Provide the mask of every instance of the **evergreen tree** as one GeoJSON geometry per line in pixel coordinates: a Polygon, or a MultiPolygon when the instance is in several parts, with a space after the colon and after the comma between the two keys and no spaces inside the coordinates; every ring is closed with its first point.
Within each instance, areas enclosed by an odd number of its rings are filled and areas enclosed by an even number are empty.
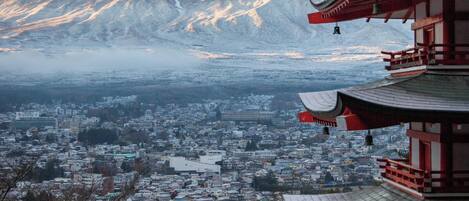
{"type": "Polygon", "coordinates": [[[133,169],[132,164],[128,161],[124,161],[121,166],[120,168],[125,172],[127,173],[133,171],[133,169]]]}
{"type": "Polygon", "coordinates": [[[78,141],[82,142],[86,144],[93,145],[99,144],[103,144],[107,143],[108,144],[112,144],[117,143],[118,139],[118,138],[117,134],[113,131],[108,129],[90,129],[79,133],[78,137],[78,141]]]}
{"type": "Polygon", "coordinates": [[[334,179],[330,172],[326,172],[325,178],[325,182],[326,184],[330,184],[330,183],[334,182],[334,179]]]}
{"type": "Polygon", "coordinates": [[[254,188],[258,191],[274,191],[281,190],[276,177],[275,178],[275,174],[271,171],[265,176],[255,177],[252,184],[254,188]]]}
{"type": "Polygon", "coordinates": [[[249,141],[246,146],[245,151],[256,151],[257,149],[257,143],[254,141],[249,141]]]}

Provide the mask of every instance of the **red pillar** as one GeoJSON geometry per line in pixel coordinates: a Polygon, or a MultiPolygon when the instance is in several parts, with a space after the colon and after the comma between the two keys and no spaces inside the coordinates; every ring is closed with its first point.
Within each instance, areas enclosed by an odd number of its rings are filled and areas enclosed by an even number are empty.
{"type": "MultiPolygon", "coordinates": [[[[450,45],[454,45],[455,43],[455,0],[444,0],[443,3],[443,10],[444,30],[444,44],[450,45]]],[[[454,46],[452,47],[446,47],[445,46],[444,51],[448,51],[452,52],[456,51],[454,46]]],[[[451,55],[444,55],[445,59],[454,59],[455,55],[449,54],[451,55]]]]}
{"type": "Polygon", "coordinates": [[[441,152],[442,150],[441,157],[441,167],[445,174],[441,175],[447,179],[445,183],[444,182],[444,187],[448,187],[447,188],[446,190],[450,190],[450,187],[454,184],[450,181],[452,181],[453,175],[453,140],[452,123],[447,122],[440,125],[442,125],[441,130],[441,152]]]}

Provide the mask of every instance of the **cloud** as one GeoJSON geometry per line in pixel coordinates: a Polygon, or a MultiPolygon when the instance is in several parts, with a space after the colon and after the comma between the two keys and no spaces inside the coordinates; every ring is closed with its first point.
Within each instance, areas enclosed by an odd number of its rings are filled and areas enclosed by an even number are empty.
{"type": "Polygon", "coordinates": [[[117,70],[144,70],[189,69],[198,66],[201,61],[189,51],[176,49],[152,48],[101,48],[97,49],[79,49],[73,50],[67,49],[66,53],[56,50],[52,53],[36,50],[30,50],[2,53],[0,55],[0,72],[4,71],[19,73],[58,73],[62,72],[69,73],[99,72],[117,70]]]}

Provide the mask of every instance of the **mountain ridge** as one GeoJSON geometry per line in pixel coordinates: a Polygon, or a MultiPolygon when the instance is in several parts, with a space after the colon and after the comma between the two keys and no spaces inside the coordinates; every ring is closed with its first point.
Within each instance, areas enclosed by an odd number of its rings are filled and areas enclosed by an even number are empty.
{"type": "Polygon", "coordinates": [[[0,45],[7,46],[15,45],[19,46],[66,45],[71,46],[131,44],[148,45],[168,43],[180,45],[188,45],[201,44],[216,48],[222,44],[231,44],[224,48],[232,48],[237,49],[241,46],[252,44],[256,46],[284,45],[295,46],[317,45],[326,46],[342,44],[351,44],[358,45],[358,41],[364,41],[366,45],[404,44],[412,38],[407,29],[408,25],[402,25],[398,23],[385,24],[381,22],[368,24],[363,22],[340,23],[343,30],[343,36],[332,36],[331,32],[333,25],[317,25],[313,26],[308,24],[306,15],[314,10],[307,1],[299,0],[286,1],[280,0],[215,0],[211,1],[203,0],[198,1],[188,0],[49,0],[4,0],[0,5],[0,45]],[[375,34],[369,38],[368,34],[375,34]]]}

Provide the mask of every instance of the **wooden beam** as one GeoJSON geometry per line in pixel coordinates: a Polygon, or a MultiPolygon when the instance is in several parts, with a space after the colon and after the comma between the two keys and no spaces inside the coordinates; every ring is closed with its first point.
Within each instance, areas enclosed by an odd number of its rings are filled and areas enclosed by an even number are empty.
{"type": "Polygon", "coordinates": [[[298,118],[301,123],[313,123],[315,122],[315,118],[314,117],[309,111],[304,111],[306,112],[301,112],[298,114],[298,118]]]}
{"type": "Polygon", "coordinates": [[[322,119],[313,115],[310,111],[304,111],[306,112],[301,112],[298,114],[298,118],[301,123],[315,123],[327,126],[336,127],[337,127],[337,123],[336,123],[335,119],[322,119]]]}
{"type": "Polygon", "coordinates": [[[407,21],[413,13],[414,8],[412,7],[408,9],[403,19],[403,23],[406,23],[407,21]]]}
{"type": "Polygon", "coordinates": [[[337,117],[336,120],[338,129],[344,131],[350,131],[367,130],[371,129],[358,115],[354,114],[349,114],[347,115],[342,115],[337,117]]]}
{"type": "Polygon", "coordinates": [[[412,29],[415,30],[426,27],[427,26],[440,22],[442,22],[444,18],[443,19],[443,15],[439,15],[435,16],[429,17],[422,19],[416,20],[412,25],[412,29]]]}
{"type": "Polygon", "coordinates": [[[447,180],[444,183],[444,187],[451,188],[453,185],[453,183],[448,181],[451,181],[453,177],[453,138],[452,123],[448,122],[445,122],[440,125],[442,125],[441,130],[442,131],[441,138],[442,138],[441,142],[442,146],[441,161],[442,165],[441,169],[445,171],[447,180]]]}
{"type": "Polygon", "coordinates": [[[439,134],[435,134],[421,131],[409,130],[407,130],[407,136],[418,139],[422,141],[429,142],[439,142],[441,141],[440,136],[439,134]]]}
{"type": "MultiPolygon", "coordinates": [[[[333,22],[344,21],[370,17],[372,14],[372,4],[375,2],[370,0],[364,1],[354,1],[350,0],[349,4],[345,1],[339,1],[342,2],[325,10],[321,10],[316,13],[312,13],[308,15],[309,21],[312,24],[330,23],[333,22]]],[[[395,0],[389,1],[379,1],[382,8],[382,12],[385,13],[393,12],[408,9],[412,6],[412,2],[408,0],[395,0]]]]}
{"type": "Polygon", "coordinates": [[[394,12],[388,12],[385,17],[385,21],[383,22],[387,23],[391,17],[393,13],[394,12]]]}
{"type": "MultiPolygon", "coordinates": [[[[443,15],[445,23],[444,24],[444,33],[443,40],[445,44],[455,44],[455,39],[456,35],[455,31],[455,27],[456,7],[455,0],[445,0],[443,3],[443,15]]],[[[445,51],[455,51],[455,47],[450,47],[448,48],[444,48],[445,51]]],[[[448,55],[450,56],[445,56],[445,59],[455,59],[454,55],[448,55]]]]}

